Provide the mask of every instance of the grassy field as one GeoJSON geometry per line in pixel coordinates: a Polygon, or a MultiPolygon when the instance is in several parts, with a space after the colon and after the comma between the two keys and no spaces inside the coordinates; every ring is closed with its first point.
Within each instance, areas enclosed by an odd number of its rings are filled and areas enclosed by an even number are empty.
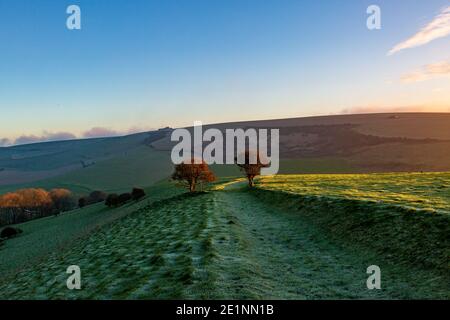
{"type": "Polygon", "coordinates": [[[147,186],[167,177],[173,169],[170,159],[170,155],[164,152],[155,151],[145,146],[140,146],[128,152],[110,159],[99,162],[94,166],[70,172],[55,178],[48,179],[44,184],[54,185],[88,191],[97,190],[101,190],[109,192],[123,192],[137,186],[147,186]]]}
{"type": "Polygon", "coordinates": [[[120,154],[110,159],[101,160],[91,167],[76,169],[64,174],[35,182],[17,185],[0,186],[0,194],[16,190],[21,188],[40,187],[49,190],[53,188],[66,188],[78,194],[85,194],[95,190],[100,190],[110,192],[122,192],[136,186],[141,187],[150,185],[168,176],[171,172],[173,168],[170,162],[170,155],[165,152],[156,151],[144,145],[140,145],[131,150],[120,154]]]}
{"type": "Polygon", "coordinates": [[[287,210],[297,210],[303,219],[311,221],[322,228],[336,241],[341,240],[353,246],[360,246],[377,254],[388,256],[392,261],[407,266],[413,265],[432,270],[440,270],[445,276],[450,276],[450,173],[402,173],[400,174],[329,175],[292,175],[261,178],[257,195],[263,201],[269,203],[277,202],[287,210]]]}
{"type": "Polygon", "coordinates": [[[336,174],[324,175],[281,175],[261,178],[259,186],[265,190],[281,191],[295,194],[333,198],[355,199],[361,201],[376,202],[382,204],[392,204],[410,208],[423,209],[432,212],[440,212],[450,214],[450,173],[409,173],[375,174],[350,174],[340,175],[336,174]]]}
{"type": "Polygon", "coordinates": [[[103,159],[128,152],[141,145],[143,140],[158,135],[157,131],[149,133],[143,133],[120,137],[101,138],[61,141],[50,142],[22,145],[14,146],[6,148],[0,148],[0,167],[23,170],[27,171],[55,169],[73,164],[79,164],[81,160],[92,160],[103,159]]]}
{"type": "Polygon", "coordinates": [[[126,190],[134,186],[148,186],[168,176],[172,170],[169,159],[170,153],[163,151],[158,151],[148,146],[148,141],[152,141],[161,137],[163,133],[151,132],[118,137],[51,142],[17,146],[6,148],[0,148],[0,194],[22,188],[39,187],[47,189],[64,187],[80,194],[86,193],[94,190],[121,191],[126,190]],[[84,168],[81,162],[85,163],[84,168]]]}
{"type": "MultiPolygon", "coordinates": [[[[321,158],[312,158],[290,159],[280,159],[280,163],[279,174],[297,174],[326,173],[343,173],[354,172],[358,170],[357,168],[353,167],[346,161],[340,158],[323,157],[321,158]]],[[[239,168],[235,165],[212,165],[211,168],[218,177],[233,177],[241,175],[239,168]]]]}
{"type": "Polygon", "coordinates": [[[143,200],[118,209],[107,209],[100,204],[54,218],[32,221],[20,226],[25,232],[19,237],[7,241],[0,250],[1,272],[0,299],[146,299],[177,298],[312,299],[336,298],[383,299],[450,298],[448,259],[449,239],[449,222],[439,187],[430,192],[429,202],[421,207],[415,207],[415,202],[406,199],[426,198],[425,192],[435,180],[438,186],[448,183],[448,173],[434,174],[347,176],[283,176],[260,179],[257,190],[249,190],[242,179],[225,179],[215,184],[209,191],[190,195],[170,183],[164,182],[148,189],[149,196],[143,200]],[[66,288],[66,268],[74,263],[82,269],[82,290],[72,292],[66,288]],[[374,263],[382,269],[382,290],[366,290],[366,268],[374,263]],[[369,186],[378,181],[379,194],[386,194],[383,198],[369,192],[369,186]],[[360,194],[351,196],[338,190],[346,190],[343,186],[353,186],[360,194]],[[37,243],[46,249],[29,250],[27,254],[19,254],[37,243]],[[402,192],[411,196],[396,199],[393,194],[402,192]],[[15,271],[9,274],[4,271],[13,267],[15,271]]]}

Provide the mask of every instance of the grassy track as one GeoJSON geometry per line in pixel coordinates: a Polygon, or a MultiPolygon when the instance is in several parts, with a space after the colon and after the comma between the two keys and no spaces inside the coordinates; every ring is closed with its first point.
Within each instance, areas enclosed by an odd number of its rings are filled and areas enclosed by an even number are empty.
{"type": "Polygon", "coordinates": [[[346,245],[344,242],[334,241],[326,232],[311,221],[302,219],[296,211],[288,211],[278,206],[276,201],[271,205],[243,189],[224,192],[217,194],[227,209],[227,219],[232,222],[229,233],[235,240],[227,243],[228,251],[235,256],[239,263],[230,263],[229,270],[230,274],[227,278],[234,281],[225,281],[222,285],[234,288],[232,298],[267,298],[312,299],[335,298],[341,299],[354,298],[374,298],[378,299],[397,298],[409,299],[414,298],[448,298],[450,294],[448,286],[448,275],[436,276],[431,272],[410,266],[396,265],[386,256],[378,255],[369,250],[346,245]],[[381,267],[383,276],[383,291],[369,291],[366,287],[366,267],[374,264],[381,267]]]}
{"type": "Polygon", "coordinates": [[[448,276],[433,271],[395,263],[388,256],[334,239],[326,230],[309,218],[305,218],[296,210],[288,210],[271,199],[262,201],[258,192],[250,192],[240,184],[225,185],[223,189],[219,184],[214,191],[193,195],[175,195],[165,200],[148,203],[135,208],[134,212],[105,226],[61,251],[56,251],[46,259],[26,268],[19,274],[0,284],[0,298],[48,298],[55,299],[78,298],[108,299],[213,298],[253,298],[257,299],[278,298],[290,299],[357,298],[449,298],[448,276]],[[69,291],[65,286],[67,266],[78,264],[82,271],[82,291],[69,291]],[[382,290],[369,291],[366,287],[366,268],[371,264],[379,265],[382,270],[382,290]]]}

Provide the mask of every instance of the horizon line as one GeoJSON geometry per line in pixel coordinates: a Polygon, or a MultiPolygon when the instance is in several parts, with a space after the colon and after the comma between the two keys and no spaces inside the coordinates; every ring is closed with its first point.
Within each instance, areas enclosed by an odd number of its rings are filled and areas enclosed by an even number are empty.
{"type": "MultiPolygon", "coordinates": [[[[353,116],[376,115],[412,114],[441,114],[450,115],[450,111],[447,112],[443,111],[396,111],[394,112],[370,112],[358,113],[340,114],[318,115],[305,116],[285,118],[254,119],[252,120],[243,120],[208,123],[202,124],[202,126],[209,126],[231,124],[237,124],[257,122],[268,121],[278,121],[298,119],[327,118],[325,117],[349,117],[353,116]]],[[[191,126],[172,127],[168,126],[148,131],[143,131],[132,133],[117,135],[94,137],[79,137],[72,139],[50,140],[19,144],[14,144],[7,146],[0,146],[0,150],[4,149],[49,143],[68,142],[72,141],[72,142],[88,140],[110,139],[127,137],[140,134],[156,132],[166,129],[178,129],[183,128],[187,129],[195,127],[191,126]]]]}

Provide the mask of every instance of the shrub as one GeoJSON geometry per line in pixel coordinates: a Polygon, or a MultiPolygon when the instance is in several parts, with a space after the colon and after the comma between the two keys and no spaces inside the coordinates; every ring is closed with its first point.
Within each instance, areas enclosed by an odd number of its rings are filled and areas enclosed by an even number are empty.
{"type": "Polygon", "coordinates": [[[66,189],[54,189],[49,192],[49,194],[53,202],[53,208],[55,215],[59,214],[61,212],[70,210],[74,209],[75,205],[75,201],[70,191],[66,189]]]}
{"type": "Polygon", "coordinates": [[[5,238],[7,239],[15,236],[23,232],[22,231],[22,230],[18,228],[11,227],[7,227],[3,229],[0,234],[0,238],[5,238]]]}
{"type": "Polygon", "coordinates": [[[81,197],[83,198],[79,198],[78,202],[78,206],[81,208],[82,208],[88,204],[87,201],[86,197],[81,197]]]}
{"type": "Polygon", "coordinates": [[[93,191],[87,196],[80,198],[78,202],[79,207],[81,208],[87,205],[89,205],[105,201],[107,197],[107,195],[105,192],[101,191],[93,191]]]}
{"type": "Polygon", "coordinates": [[[105,192],[99,191],[94,191],[92,192],[91,192],[88,198],[89,198],[89,204],[92,204],[104,201],[106,200],[107,195],[105,192]]]}
{"type": "Polygon", "coordinates": [[[118,198],[118,204],[121,205],[132,199],[132,197],[130,193],[122,193],[124,194],[120,194],[118,198]]]}
{"type": "Polygon", "coordinates": [[[119,197],[118,195],[114,193],[115,194],[109,194],[106,199],[105,201],[105,205],[109,207],[117,206],[119,203],[119,197]]]}
{"type": "Polygon", "coordinates": [[[140,188],[133,188],[132,191],[131,195],[133,200],[138,200],[145,196],[146,195],[144,190],[140,188]]]}

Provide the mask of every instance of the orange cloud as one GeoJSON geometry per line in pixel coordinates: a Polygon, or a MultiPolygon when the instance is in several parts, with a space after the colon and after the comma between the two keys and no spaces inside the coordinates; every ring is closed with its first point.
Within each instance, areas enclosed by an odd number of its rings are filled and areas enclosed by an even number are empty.
{"type": "Polygon", "coordinates": [[[357,106],[344,109],[341,112],[341,114],[357,114],[380,113],[391,113],[414,112],[450,112],[450,106],[417,105],[415,106],[387,106],[383,107],[377,106],[357,106]]]}
{"type": "Polygon", "coordinates": [[[443,61],[441,62],[426,65],[421,69],[405,75],[400,78],[403,83],[408,83],[424,81],[432,79],[439,77],[450,77],[450,61],[443,61]]]}

